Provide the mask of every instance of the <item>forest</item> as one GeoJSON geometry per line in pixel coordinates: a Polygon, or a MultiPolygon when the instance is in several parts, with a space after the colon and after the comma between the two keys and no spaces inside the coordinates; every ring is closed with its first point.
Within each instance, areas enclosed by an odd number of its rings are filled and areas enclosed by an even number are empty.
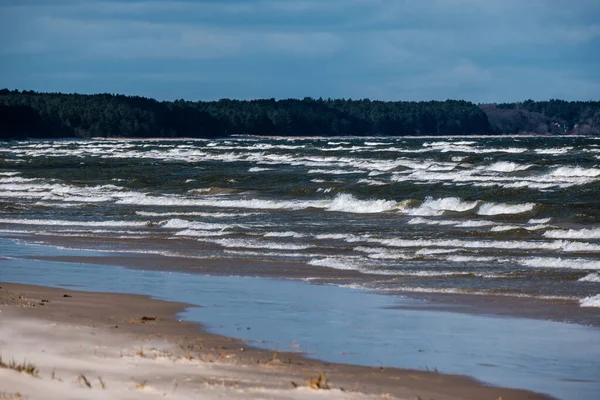
{"type": "Polygon", "coordinates": [[[236,134],[244,134],[272,136],[363,136],[458,135],[514,134],[526,133],[542,134],[577,134],[600,135],[600,101],[566,101],[560,100],[538,101],[529,100],[517,103],[477,104],[462,100],[430,101],[423,102],[309,98],[299,99],[222,100],[216,101],[159,101],[150,98],[112,94],[69,94],[1,89],[0,94],[0,139],[121,137],[126,138],[176,138],[180,137],[201,138],[227,137],[236,134]]]}

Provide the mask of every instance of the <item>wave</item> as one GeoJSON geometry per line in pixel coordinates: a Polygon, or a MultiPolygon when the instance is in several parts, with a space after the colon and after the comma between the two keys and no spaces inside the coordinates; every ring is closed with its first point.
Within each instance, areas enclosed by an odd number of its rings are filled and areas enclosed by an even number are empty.
{"type": "Polygon", "coordinates": [[[247,171],[252,173],[257,172],[272,171],[275,169],[271,168],[266,168],[256,167],[252,167],[247,171]]]}
{"type": "Polygon", "coordinates": [[[455,225],[459,222],[452,220],[433,220],[420,217],[415,217],[408,221],[407,224],[414,225],[422,224],[427,225],[455,225]]]}
{"type": "Polygon", "coordinates": [[[292,231],[287,231],[283,232],[268,232],[263,235],[265,237],[285,237],[302,238],[307,236],[304,234],[292,231]]]}
{"type": "Polygon", "coordinates": [[[321,169],[311,169],[306,173],[311,174],[330,174],[334,175],[355,174],[361,174],[365,172],[366,171],[360,170],[347,170],[335,169],[331,170],[321,169]]]}
{"type": "Polygon", "coordinates": [[[205,230],[189,229],[185,229],[174,234],[175,236],[194,237],[209,237],[222,236],[231,235],[232,232],[225,231],[205,230]]]}
{"type": "Polygon", "coordinates": [[[509,162],[503,161],[501,162],[497,162],[486,167],[481,167],[484,169],[496,172],[513,172],[525,170],[530,168],[533,166],[528,164],[524,165],[518,164],[514,162],[509,162]]]}
{"type": "Polygon", "coordinates": [[[229,229],[235,227],[246,228],[245,226],[236,224],[235,225],[225,224],[212,223],[200,222],[194,222],[181,219],[174,218],[163,222],[160,226],[164,228],[175,229],[181,229],[204,230],[224,230],[229,229]]]}
{"type": "Polygon", "coordinates": [[[541,268],[573,269],[576,270],[600,270],[600,261],[583,259],[569,259],[546,257],[536,257],[532,258],[519,260],[520,264],[528,267],[541,268]]]}
{"type": "Polygon", "coordinates": [[[314,266],[324,267],[341,270],[351,270],[360,272],[365,274],[384,275],[398,275],[398,273],[394,271],[386,270],[380,270],[365,268],[364,265],[364,258],[362,262],[348,257],[342,259],[338,258],[327,257],[327,258],[310,259],[307,264],[314,266]]]}
{"type": "MultiPolygon", "coordinates": [[[[496,292],[492,290],[481,290],[461,288],[436,288],[428,287],[408,286],[389,288],[379,288],[369,287],[359,284],[342,285],[344,287],[367,290],[373,290],[385,292],[396,292],[419,293],[442,294],[456,294],[480,296],[495,296],[506,297],[527,298],[545,300],[575,301],[581,299],[571,296],[537,295],[512,292],[496,292]]],[[[598,303],[600,307],[600,295],[598,295],[598,303]]]]}
{"type": "Polygon", "coordinates": [[[591,282],[600,283],[600,274],[598,273],[591,273],[577,280],[580,282],[591,282]]]}
{"type": "Polygon", "coordinates": [[[497,203],[483,203],[477,212],[478,215],[491,216],[495,215],[518,214],[529,212],[535,208],[536,204],[534,203],[515,204],[497,203]]]}
{"type": "Polygon", "coordinates": [[[358,213],[381,213],[395,210],[402,207],[402,205],[392,200],[359,200],[349,194],[340,194],[334,198],[326,208],[326,210],[331,211],[358,213]]]}
{"type": "Polygon", "coordinates": [[[584,168],[579,166],[575,167],[563,166],[564,167],[559,167],[551,172],[550,175],[556,177],[564,178],[575,177],[583,177],[594,178],[600,176],[600,168],[584,168]]]}
{"type": "Polygon", "coordinates": [[[544,229],[545,229],[551,226],[547,225],[540,224],[538,225],[532,225],[528,226],[524,225],[503,225],[495,226],[490,229],[491,232],[501,232],[515,230],[523,230],[532,231],[544,229]]]}
{"type": "Polygon", "coordinates": [[[515,241],[483,240],[482,241],[453,239],[401,239],[399,238],[389,239],[364,238],[370,242],[380,243],[387,246],[396,247],[446,247],[462,249],[464,248],[473,249],[492,249],[515,250],[558,250],[568,252],[595,252],[600,251],[600,245],[582,242],[574,242],[562,240],[557,240],[549,242],[543,241],[515,241]]]}
{"type": "Polygon", "coordinates": [[[448,211],[455,212],[465,212],[473,209],[479,204],[475,201],[463,201],[462,199],[455,197],[451,197],[436,199],[429,197],[418,207],[404,211],[408,214],[418,216],[438,216],[448,211]]]}
{"type": "Polygon", "coordinates": [[[456,227],[467,228],[474,228],[490,226],[492,226],[498,224],[492,221],[482,220],[467,220],[456,225],[456,227]]]}
{"type": "Polygon", "coordinates": [[[531,219],[528,222],[528,224],[544,224],[548,223],[553,219],[549,217],[549,218],[531,219]]]}
{"type": "Polygon", "coordinates": [[[367,184],[370,186],[380,186],[387,185],[390,183],[372,179],[361,179],[356,182],[358,183],[362,183],[367,184]]]}
{"type": "Polygon", "coordinates": [[[580,300],[580,306],[583,307],[600,307],[600,294],[598,295],[586,297],[580,300]]]}
{"type": "Polygon", "coordinates": [[[173,196],[153,196],[140,193],[121,198],[115,203],[130,205],[155,206],[181,206],[210,207],[275,210],[300,210],[310,208],[317,208],[332,211],[355,213],[378,213],[396,210],[404,207],[403,203],[398,203],[391,200],[360,200],[349,194],[339,194],[334,199],[316,200],[275,200],[253,199],[226,199],[210,197],[193,199],[173,196]]]}
{"type": "Polygon", "coordinates": [[[184,216],[197,217],[220,218],[234,218],[250,216],[260,215],[263,214],[258,212],[248,213],[238,213],[200,212],[183,212],[185,211],[177,212],[154,212],[136,211],[137,215],[148,217],[169,217],[184,216]]]}
{"type": "Polygon", "coordinates": [[[118,227],[140,227],[149,226],[151,223],[147,221],[146,222],[140,221],[116,221],[112,220],[106,221],[82,221],[60,220],[29,219],[14,219],[0,218],[0,224],[32,225],[47,226],[82,226],[105,227],[113,226],[118,227]]]}
{"type": "Polygon", "coordinates": [[[542,235],[549,238],[558,239],[600,239],[600,228],[593,229],[584,229],[576,230],[572,229],[568,230],[553,230],[547,231],[542,235]]]}
{"type": "Polygon", "coordinates": [[[262,249],[285,250],[303,250],[311,248],[315,247],[311,245],[299,245],[287,243],[267,242],[262,242],[257,240],[241,239],[217,239],[209,242],[215,243],[227,248],[243,248],[262,249]]]}
{"type": "Polygon", "coordinates": [[[558,155],[562,155],[568,153],[571,149],[572,151],[573,147],[562,147],[564,148],[559,148],[539,149],[535,149],[535,153],[538,154],[558,155]]]}

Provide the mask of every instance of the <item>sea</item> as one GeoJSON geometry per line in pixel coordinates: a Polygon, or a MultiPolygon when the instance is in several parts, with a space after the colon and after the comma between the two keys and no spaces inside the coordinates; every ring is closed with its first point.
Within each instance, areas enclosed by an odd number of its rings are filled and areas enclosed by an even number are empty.
{"type": "MultiPolygon", "coordinates": [[[[410,331],[421,339],[432,329],[461,334],[461,317],[441,318],[442,312],[514,316],[491,330],[529,338],[513,343],[534,343],[529,335],[536,331],[556,345],[557,359],[577,348],[585,364],[571,358],[565,365],[581,365],[573,380],[584,371],[600,371],[596,355],[588,360],[585,348],[598,352],[600,317],[600,137],[553,137],[505,136],[499,137],[233,138],[209,140],[35,140],[0,142],[0,251],[0,280],[53,285],[70,280],[66,262],[86,253],[139,255],[138,265],[155,256],[165,261],[146,275],[137,275],[128,282],[152,276],[151,288],[165,272],[213,275],[212,285],[224,285],[221,276],[278,278],[260,284],[234,280],[228,293],[240,293],[230,310],[247,310],[238,319],[259,308],[285,300],[293,310],[318,298],[312,317],[330,300],[345,310],[340,320],[351,323],[352,309],[362,310],[368,302],[347,293],[373,293],[381,307],[405,312],[437,310],[431,326],[410,331]],[[586,343],[550,334],[567,328],[541,328],[518,320],[548,320],[586,328],[586,343]],[[295,303],[285,295],[300,289],[290,280],[314,287],[314,296],[295,303]],[[65,249],[63,259],[51,258],[59,253],[36,247],[45,244],[65,249]],[[30,258],[46,259],[45,269],[22,258],[25,253],[30,258]],[[61,282],[49,279],[62,268],[61,282]],[[335,297],[353,299],[342,305],[335,297]],[[264,291],[272,296],[258,302],[264,291]],[[26,252],[14,243],[31,246],[26,252]],[[252,284],[262,288],[251,293],[252,284]]],[[[466,351],[448,361],[448,372],[476,375],[481,368],[453,369],[449,366],[473,352],[466,351]]],[[[592,398],[600,383],[593,379],[581,384],[580,398],[592,398]]],[[[388,313],[386,323],[371,338],[394,336],[388,313]]],[[[551,360],[537,370],[523,361],[523,371],[547,373],[551,360]]],[[[342,333],[332,330],[312,340],[313,345],[342,333]]],[[[223,326],[223,309],[211,316],[213,326],[223,326]]],[[[479,324],[476,337],[488,336],[489,322],[479,324]]],[[[563,385],[549,392],[571,399],[563,385]]],[[[516,385],[543,391],[548,382],[532,386],[522,382],[516,385]]],[[[178,275],[177,286],[189,285],[192,280],[178,275]]],[[[501,384],[492,373],[482,379],[501,384]]],[[[219,333],[236,335],[232,325],[219,333]]],[[[151,289],[132,291],[152,295],[151,289]]],[[[277,312],[280,320],[293,317],[277,312]]],[[[263,335],[274,334],[268,326],[263,335]]],[[[98,290],[91,282],[86,289],[98,290]]]]}

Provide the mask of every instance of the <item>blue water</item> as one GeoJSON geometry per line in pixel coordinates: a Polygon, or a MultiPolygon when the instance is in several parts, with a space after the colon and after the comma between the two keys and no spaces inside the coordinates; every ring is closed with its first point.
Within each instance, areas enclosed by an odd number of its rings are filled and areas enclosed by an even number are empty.
{"type": "MultiPolygon", "coordinates": [[[[0,255],[10,259],[0,261],[0,281],[72,288],[89,291],[122,292],[149,295],[159,299],[179,301],[204,306],[190,309],[181,314],[183,319],[204,323],[214,333],[259,341],[255,345],[279,350],[296,349],[307,351],[310,355],[327,361],[438,370],[445,373],[465,374],[491,384],[529,389],[550,394],[562,399],[595,400],[600,389],[600,328],[528,319],[491,317],[434,311],[390,309],[390,307],[417,301],[339,287],[314,285],[299,282],[258,278],[218,277],[168,272],[136,270],[115,266],[29,260],[20,257],[27,255],[66,255],[83,253],[46,246],[28,245],[12,240],[0,239],[0,255]]],[[[101,256],[106,253],[87,252],[91,256],[101,256]]]]}

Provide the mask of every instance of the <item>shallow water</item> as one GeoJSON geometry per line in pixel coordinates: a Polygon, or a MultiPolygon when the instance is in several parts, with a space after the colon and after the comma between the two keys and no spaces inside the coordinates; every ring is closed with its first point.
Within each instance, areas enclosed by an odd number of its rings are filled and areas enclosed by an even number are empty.
{"type": "Polygon", "coordinates": [[[508,137],[500,138],[440,138],[292,139],[288,140],[248,139],[171,141],[36,141],[3,143],[0,147],[0,231],[42,234],[67,238],[84,236],[104,240],[120,238],[128,251],[154,250],[136,242],[136,238],[172,240],[173,245],[162,249],[164,254],[210,259],[293,261],[318,266],[379,274],[381,279],[354,283],[357,287],[416,293],[454,293],[554,299],[600,308],[600,140],[592,137],[508,137]]]}
{"type": "Polygon", "coordinates": [[[333,286],[312,285],[299,282],[257,278],[217,277],[169,272],[135,270],[114,266],[30,260],[22,257],[31,256],[84,254],[100,257],[107,253],[75,251],[28,244],[0,238],[0,255],[10,259],[0,261],[0,281],[34,284],[94,291],[137,293],[204,306],[187,310],[181,316],[186,319],[204,323],[215,333],[248,339],[265,341],[252,344],[273,349],[308,351],[311,356],[330,361],[363,364],[439,370],[446,373],[466,374],[492,384],[529,389],[550,394],[562,399],[596,400],[600,385],[600,328],[528,319],[490,317],[434,311],[393,309],[397,305],[414,305],[415,300],[333,286]]]}

